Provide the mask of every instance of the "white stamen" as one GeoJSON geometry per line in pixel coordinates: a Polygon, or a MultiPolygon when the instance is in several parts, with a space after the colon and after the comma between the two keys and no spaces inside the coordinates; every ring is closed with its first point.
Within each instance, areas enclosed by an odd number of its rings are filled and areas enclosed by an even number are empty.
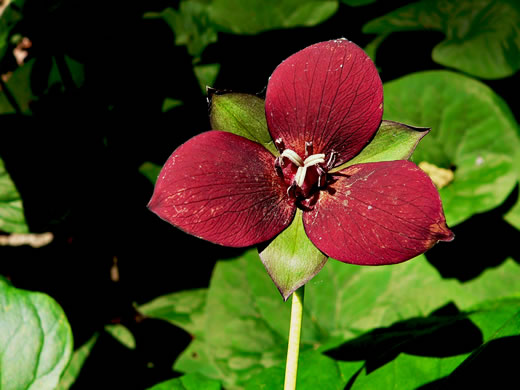
{"type": "Polygon", "coordinates": [[[303,164],[306,167],[308,167],[316,164],[323,163],[325,162],[324,157],[325,159],[325,154],[315,154],[306,158],[303,164]]]}
{"type": "Polygon", "coordinates": [[[292,162],[299,167],[302,167],[304,164],[303,160],[301,158],[297,153],[290,149],[286,149],[282,152],[281,157],[286,157],[292,162]]]}
{"type": "Polygon", "coordinates": [[[293,180],[296,185],[301,188],[303,185],[305,180],[307,169],[308,167],[324,163],[325,161],[325,154],[314,154],[308,157],[304,161],[297,153],[290,149],[284,149],[280,156],[281,158],[285,157],[298,166],[298,168],[293,180]]]}
{"type": "Polygon", "coordinates": [[[299,167],[295,175],[294,180],[297,186],[301,188],[304,182],[306,174],[307,168],[307,166],[302,166],[304,167],[299,167]]]}

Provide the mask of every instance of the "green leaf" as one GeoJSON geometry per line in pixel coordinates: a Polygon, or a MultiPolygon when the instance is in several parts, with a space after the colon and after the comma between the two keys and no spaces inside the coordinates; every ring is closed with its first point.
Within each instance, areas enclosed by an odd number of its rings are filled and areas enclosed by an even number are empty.
{"type": "Polygon", "coordinates": [[[220,390],[221,388],[220,382],[213,380],[207,378],[199,374],[195,374],[186,375],[163,382],[160,383],[148,389],[149,390],[220,390]]]}
{"type": "Polygon", "coordinates": [[[466,356],[457,356],[448,358],[444,358],[413,356],[405,354],[401,354],[396,359],[379,369],[369,374],[364,370],[356,379],[351,389],[353,390],[370,389],[391,389],[414,390],[420,387],[443,377],[451,373],[464,358],[466,356]]]}
{"type": "Polygon", "coordinates": [[[384,120],[381,124],[375,136],[369,144],[355,157],[341,166],[334,169],[334,171],[338,171],[351,165],[363,163],[399,160],[405,160],[410,158],[420,140],[429,132],[430,128],[422,128],[410,126],[401,123],[384,120]]]}
{"type": "Polygon", "coordinates": [[[0,157],[0,231],[11,233],[27,233],[29,230],[25,219],[21,197],[9,175],[6,170],[2,159],[0,157]]]}
{"type": "Polygon", "coordinates": [[[223,31],[238,34],[256,34],[263,31],[275,29],[296,27],[303,26],[313,26],[326,20],[336,12],[338,7],[338,0],[250,0],[246,2],[239,0],[213,0],[210,6],[210,18],[223,31]]]}
{"type": "Polygon", "coordinates": [[[209,18],[208,9],[208,5],[201,1],[187,0],[180,1],[179,9],[167,8],[160,13],[159,15],[170,27],[174,32],[176,45],[184,45],[187,47],[189,54],[197,60],[202,54],[204,50],[208,45],[217,41],[217,33],[212,24],[209,18]]]}
{"type": "MultiPolygon", "coordinates": [[[[480,277],[470,282],[460,283],[455,280],[444,280],[422,255],[410,261],[387,267],[365,267],[346,264],[333,260],[327,262],[320,273],[306,285],[302,340],[302,353],[310,349],[321,351],[328,350],[375,328],[390,326],[396,322],[416,317],[423,317],[452,302],[462,311],[471,310],[478,302],[509,297],[520,297],[520,266],[511,259],[505,262],[499,267],[485,271],[480,277]]],[[[251,378],[264,370],[285,361],[290,310],[290,304],[283,301],[268,275],[254,249],[235,259],[217,262],[207,294],[204,315],[199,315],[198,332],[195,339],[177,360],[173,369],[185,373],[198,372],[208,377],[220,380],[227,389],[240,389],[251,378]]],[[[176,320],[175,324],[193,332],[193,324],[176,320]]]]}
{"type": "Polygon", "coordinates": [[[99,333],[95,333],[91,338],[80,347],[75,350],[73,354],[69,364],[61,377],[58,385],[57,390],[66,390],[70,389],[78,377],[85,362],[89,356],[99,336],[99,333]]]}
{"type": "Polygon", "coordinates": [[[258,253],[268,273],[280,292],[284,300],[287,300],[290,295],[297,289],[305,284],[311,279],[320,271],[327,261],[328,257],[316,248],[306,235],[303,224],[302,211],[298,209],[291,225],[287,228],[258,253]]]}
{"type": "Polygon", "coordinates": [[[419,318],[401,322],[385,329],[377,329],[343,345],[333,354],[341,359],[342,355],[350,359],[360,353],[368,357],[363,371],[354,382],[353,389],[384,388],[415,389],[448,376],[465,360],[471,351],[480,345],[483,341],[488,342],[496,336],[491,336],[493,332],[500,332],[509,326],[508,334],[519,334],[518,324],[511,326],[511,312],[518,316],[520,300],[494,301],[482,306],[472,308],[465,314],[454,313],[449,315],[443,312],[427,318],[419,318]]]}
{"type": "Polygon", "coordinates": [[[455,178],[452,183],[440,190],[448,223],[452,226],[463,221],[476,213],[487,211],[501,204],[515,186],[515,176],[520,178],[520,142],[518,136],[518,126],[511,112],[503,100],[484,84],[468,77],[448,71],[431,71],[412,74],[385,84],[385,117],[394,120],[418,126],[430,126],[432,130],[417,147],[412,158],[417,163],[424,161],[443,168],[455,168],[455,178]]]}
{"type": "Polygon", "coordinates": [[[507,156],[484,152],[477,154],[469,155],[460,158],[454,176],[453,184],[441,189],[440,192],[448,224],[453,225],[457,224],[474,214],[492,209],[503,202],[515,186],[517,179],[512,159],[507,156]],[[480,168],[485,163],[485,169],[480,168]]]}
{"type": "Polygon", "coordinates": [[[238,93],[222,93],[216,92],[210,95],[210,121],[212,129],[227,131],[244,137],[263,145],[276,156],[278,152],[269,133],[266,120],[264,100],[253,95],[238,93]]]}
{"type": "MultiPolygon", "coordinates": [[[[300,390],[312,390],[316,389],[325,390],[336,390],[343,389],[348,381],[362,366],[363,362],[341,362],[335,361],[314,351],[309,351],[300,355],[298,367],[298,374],[296,386],[300,390]]],[[[282,389],[284,384],[285,367],[283,363],[267,369],[249,380],[244,388],[247,390],[266,389],[282,389]]]]}
{"type": "Polygon", "coordinates": [[[270,294],[268,300],[276,304],[278,311],[271,316],[288,323],[290,304],[283,302],[276,288],[266,273],[255,248],[234,261],[223,261],[218,263],[214,269],[208,292],[205,310],[205,319],[204,334],[197,337],[175,363],[174,370],[182,372],[197,372],[212,378],[222,380],[224,387],[231,389],[240,388],[240,384],[265,368],[283,361],[286,347],[285,343],[286,337],[273,330],[262,316],[257,306],[257,298],[252,291],[250,285],[258,275],[262,276],[266,293],[270,294]],[[255,270],[260,272],[249,275],[255,270]]]}
{"type": "Polygon", "coordinates": [[[105,325],[104,330],[113,336],[117,340],[126,347],[130,349],[135,349],[136,345],[135,339],[133,335],[128,328],[120,324],[116,324],[112,325],[105,325]]]}
{"type": "Polygon", "coordinates": [[[4,283],[0,283],[0,389],[7,390],[32,389],[36,390],[55,389],[61,376],[69,362],[72,352],[72,333],[69,324],[61,307],[51,298],[45,294],[26,291],[12,287],[4,283]]]}
{"type": "Polygon", "coordinates": [[[488,79],[495,79],[510,76],[520,69],[520,6],[517,0],[482,0],[478,1],[472,0],[453,1],[447,0],[423,0],[418,2],[404,6],[386,15],[373,20],[364,26],[363,32],[367,33],[386,34],[398,31],[437,30],[443,32],[447,37],[433,49],[432,56],[435,61],[442,65],[454,68],[478,77],[488,79]]]}
{"type": "Polygon", "coordinates": [[[177,292],[159,297],[149,302],[138,307],[137,310],[142,314],[150,318],[161,319],[169,322],[184,329],[193,335],[200,335],[204,329],[204,310],[206,302],[207,289],[196,289],[177,292]]]}
{"type": "Polygon", "coordinates": [[[491,370],[495,367],[501,368],[501,373],[500,378],[494,382],[499,387],[503,384],[508,386],[508,378],[512,377],[516,377],[516,371],[512,372],[507,370],[504,366],[504,362],[509,361],[512,355],[497,354],[496,344],[502,340],[506,344],[511,345],[510,352],[516,352],[515,346],[511,341],[513,336],[517,340],[520,334],[520,301],[502,303],[504,302],[493,302],[492,304],[502,310],[496,315],[497,310],[492,308],[483,311],[480,316],[486,325],[493,324],[494,333],[460,365],[454,371],[448,379],[450,384],[453,382],[458,383],[465,381],[466,377],[475,378],[477,382],[482,375],[482,367],[490,368],[491,370]],[[493,361],[493,367],[490,367],[489,358],[493,361]],[[500,321],[495,321],[497,316],[500,321]],[[505,305],[507,310],[503,310],[505,305]],[[509,303],[509,307],[506,306],[509,303]]]}

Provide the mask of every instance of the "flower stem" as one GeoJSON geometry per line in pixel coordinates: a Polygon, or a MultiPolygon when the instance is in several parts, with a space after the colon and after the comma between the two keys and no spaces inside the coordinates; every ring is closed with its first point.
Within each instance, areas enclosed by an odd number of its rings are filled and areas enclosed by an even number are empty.
{"type": "Polygon", "coordinates": [[[287,357],[286,366],[284,390],[296,390],[296,383],[298,364],[301,329],[303,313],[304,290],[304,286],[302,286],[292,294],[292,301],[290,325],[287,357]]]}

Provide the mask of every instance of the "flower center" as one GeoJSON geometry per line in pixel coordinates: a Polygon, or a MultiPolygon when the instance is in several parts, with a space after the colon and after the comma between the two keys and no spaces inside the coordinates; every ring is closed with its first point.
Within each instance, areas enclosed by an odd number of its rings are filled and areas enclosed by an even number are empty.
{"type": "Polygon", "coordinates": [[[327,183],[327,173],[334,163],[336,154],[333,150],[327,162],[326,161],[326,154],[323,153],[313,154],[312,142],[306,142],[304,159],[291,149],[284,148],[282,139],[279,139],[275,141],[282,152],[275,162],[275,168],[288,187],[287,191],[288,195],[299,200],[301,204],[305,202],[305,207],[320,189],[325,187],[327,183]]]}

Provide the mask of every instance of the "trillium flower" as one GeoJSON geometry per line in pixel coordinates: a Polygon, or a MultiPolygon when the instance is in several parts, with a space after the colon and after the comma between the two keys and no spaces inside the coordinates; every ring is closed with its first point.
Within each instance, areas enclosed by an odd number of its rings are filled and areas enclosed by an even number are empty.
{"type": "Polygon", "coordinates": [[[186,232],[217,244],[234,247],[244,247],[265,243],[260,254],[268,271],[285,298],[315,275],[329,257],[344,262],[361,265],[379,265],[403,262],[426,251],[439,241],[449,241],[454,237],[446,224],[438,192],[428,176],[408,159],[419,139],[428,131],[382,120],[383,108],[383,87],[375,66],[363,50],[349,40],[341,39],[314,44],[289,57],[276,68],[268,83],[265,101],[266,128],[275,145],[269,148],[248,138],[227,131],[223,128],[202,133],[189,140],[173,152],[160,172],[149,208],[163,219],[186,232]],[[388,134],[396,134],[407,133],[408,147],[388,139],[388,134]],[[379,161],[387,158],[383,144],[393,153],[395,161],[379,161]]]}

